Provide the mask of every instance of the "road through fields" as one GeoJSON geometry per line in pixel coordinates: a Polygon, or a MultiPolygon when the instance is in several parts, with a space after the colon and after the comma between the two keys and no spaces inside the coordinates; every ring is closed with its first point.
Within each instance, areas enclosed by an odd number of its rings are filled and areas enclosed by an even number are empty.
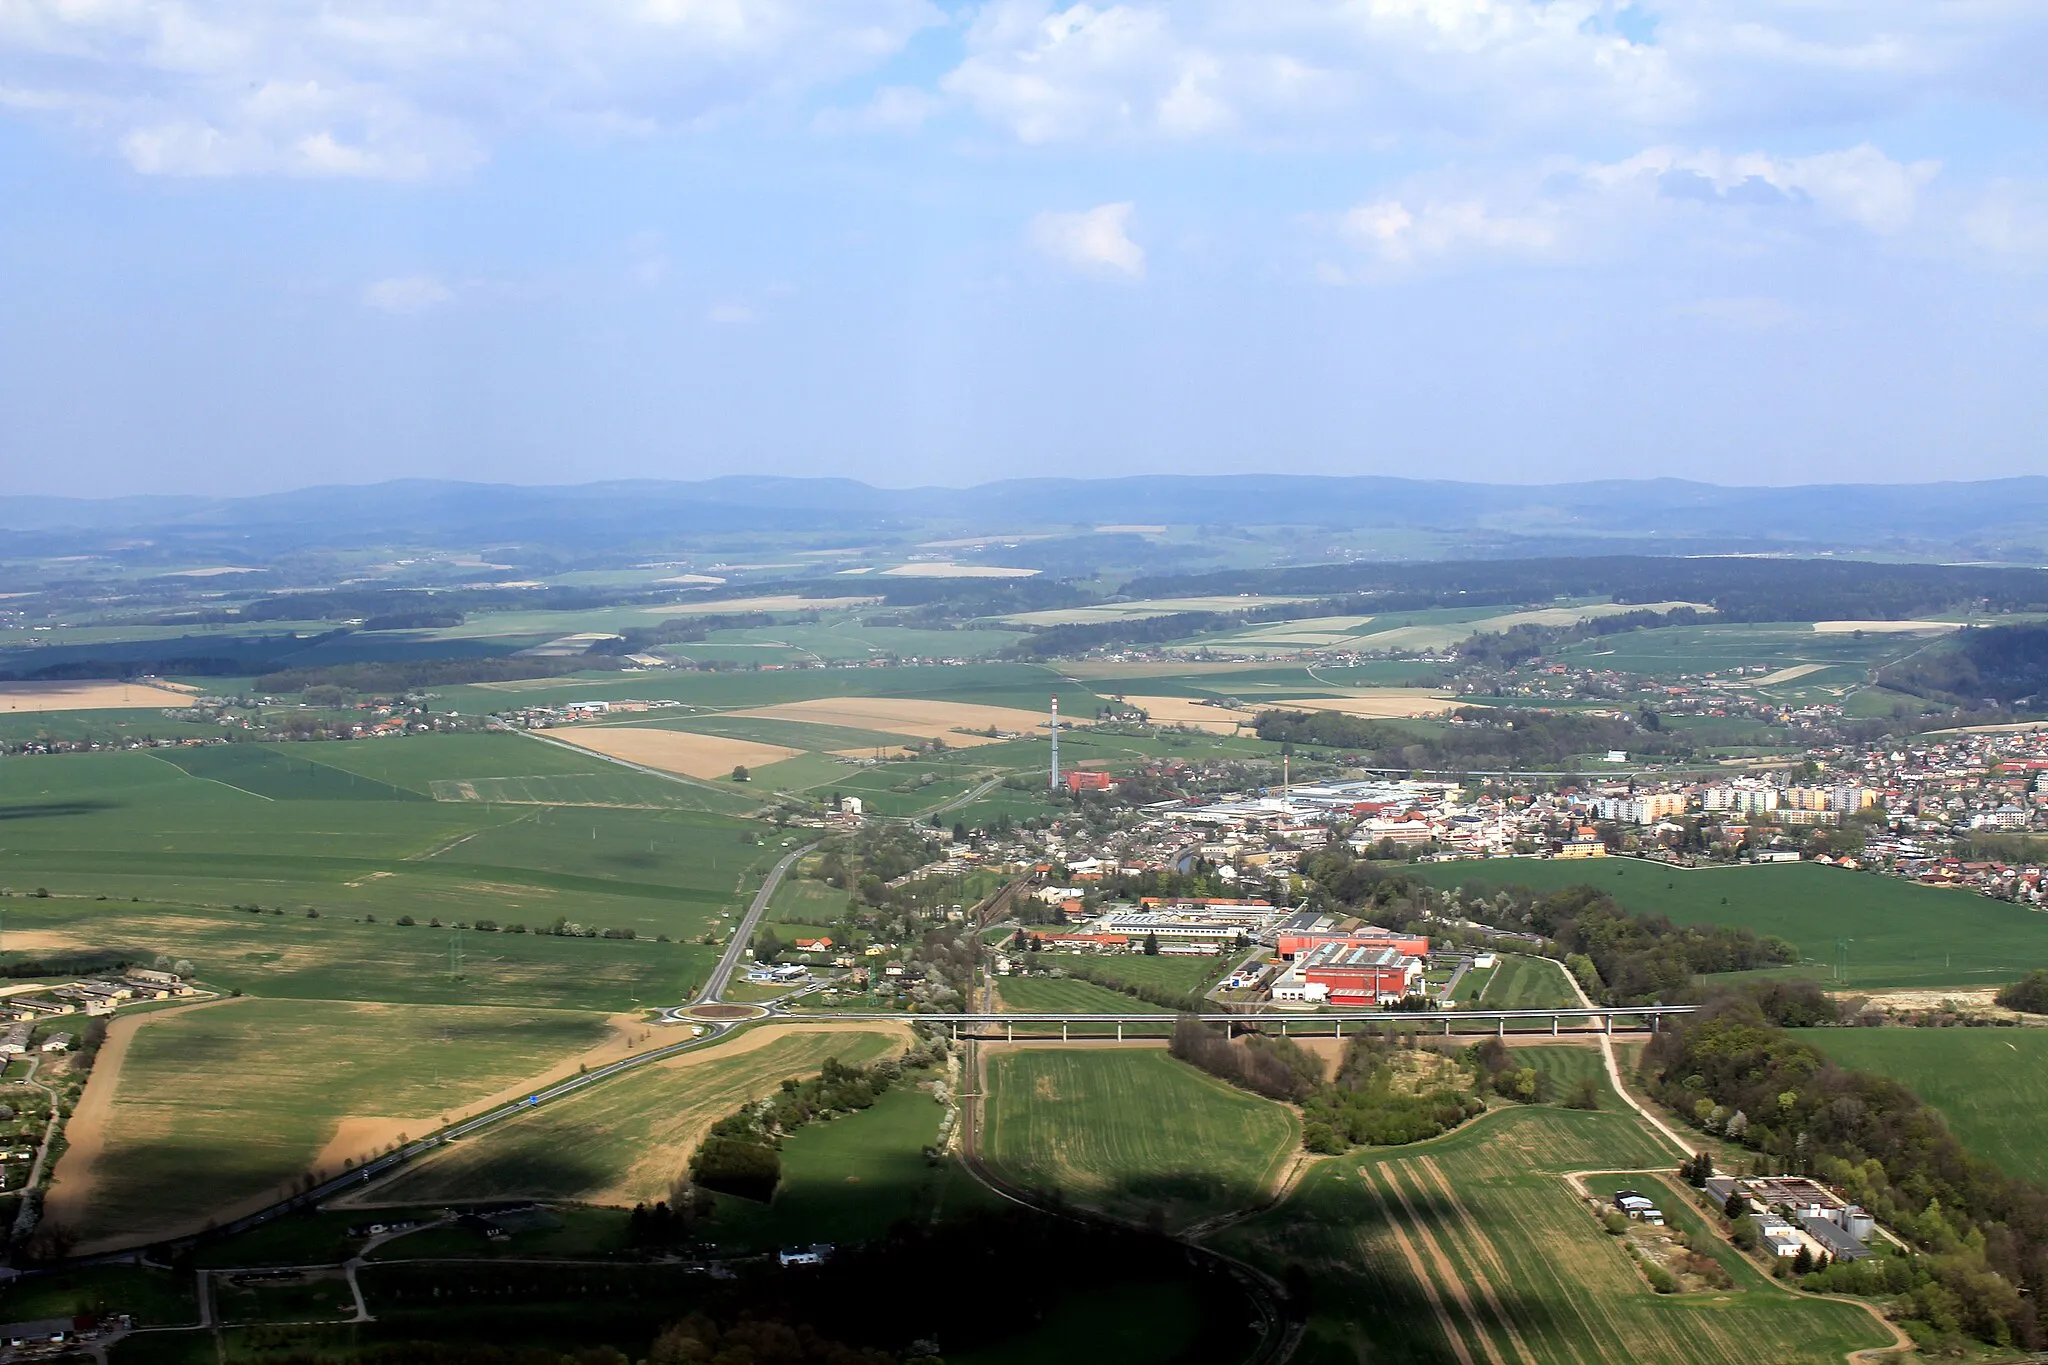
{"type": "Polygon", "coordinates": [[[798,860],[819,846],[815,840],[783,856],[768,873],[745,914],[736,926],[731,941],[692,1004],[718,1003],[729,983],[730,977],[751,940],[752,934],[784,876],[798,860]]]}

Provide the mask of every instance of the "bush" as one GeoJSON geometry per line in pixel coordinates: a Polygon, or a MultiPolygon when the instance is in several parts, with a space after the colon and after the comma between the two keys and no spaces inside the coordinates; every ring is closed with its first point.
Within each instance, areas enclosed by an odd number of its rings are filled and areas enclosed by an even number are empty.
{"type": "Polygon", "coordinates": [[[2048,970],[2036,969],[2017,982],[2002,988],[1996,993],[1995,999],[2000,1006],[2017,1011],[2038,1014],[2048,1014],[2048,970]]]}

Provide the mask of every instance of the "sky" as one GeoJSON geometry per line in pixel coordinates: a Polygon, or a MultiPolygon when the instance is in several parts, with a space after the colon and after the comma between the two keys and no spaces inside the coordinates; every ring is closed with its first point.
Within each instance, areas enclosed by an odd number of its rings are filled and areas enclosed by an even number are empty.
{"type": "Polygon", "coordinates": [[[238,493],[417,476],[532,483],[753,473],[843,475],[893,487],[1039,475],[1280,471],[1530,482],[1670,476],[1733,484],[1988,478],[2048,471],[2048,3],[2038,0],[1147,0],[1094,4],[912,0],[0,0],[0,494],[238,493]]]}

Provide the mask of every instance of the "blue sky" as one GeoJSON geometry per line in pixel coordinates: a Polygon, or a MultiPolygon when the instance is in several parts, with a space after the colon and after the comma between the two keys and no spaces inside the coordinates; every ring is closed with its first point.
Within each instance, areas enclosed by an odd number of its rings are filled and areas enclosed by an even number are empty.
{"type": "Polygon", "coordinates": [[[1014,475],[1274,470],[1530,481],[1671,474],[1730,484],[1986,477],[2048,470],[2048,6],[2037,0],[1673,0],[1620,7],[1591,0],[1203,0],[933,5],[921,0],[0,0],[0,464],[9,492],[249,491],[415,475],[539,482],[771,472],[955,485],[1014,475]]]}

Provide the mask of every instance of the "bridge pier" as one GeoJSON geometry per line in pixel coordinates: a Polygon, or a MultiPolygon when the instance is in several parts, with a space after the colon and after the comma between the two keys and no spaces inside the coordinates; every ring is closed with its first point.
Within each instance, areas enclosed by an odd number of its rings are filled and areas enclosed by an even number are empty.
{"type": "Polygon", "coordinates": [[[1552,1031],[1554,1037],[1559,1035],[1559,1020],[1557,1015],[1552,1015],[1552,1031]]]}
{"type": "Polygon", "coordinates": [[[949,1024],[952,1041],[958,1042],[960,1035],[960,1027],[958,1021],[954,1021],[949,1024]]]}
{"type": "Polygon", "coordinates": [[[1123,1036],[1124,1024],[1122,1020],[1117,1020],[1117,1028],[1116,1037],[1119,1042],[1123,1041],[1123,1036]]]}
{"type": "Polygon", "coordinates": [[[1067,1021],[1063,1020],[1061,1025],[1062,1029],[1062,1042],[1068,1041],[1068,1030],[1069,1026],[1067,1021]]]}
{"type": "Polygon", "coordinates": [[[1335,1037],[1341,1040],[1342,1036],[1342,1020],[1340,1018],[1334,1021],[1335,1033],[1335,1037]]]}
{"type": "Polygon", "coordinates": [[[1444,1018],[1444,1034],[1448,1037],[1451,1033],[1451,1020],[1448,1014],[1444,1018]]]}
{"type": "Polygon", "coordinates": [[[1661,1021],[1661,1014],[1652,1014],[1650,1017],[1650,1025],[1653,1035],[1659,1032],[1659,1028],[1661,1021]]]}
{"type": "Polygon", "coordinates": [[[1288,1037],[1288,1022],[1282,1019],[1280,1026],[1281,1036],[1288,1037]]]}
{"type": "Polygon", "coordinates": [[[1007,1022],[1005,1026],[1006,1032],[1006,1042],[1014,1042],[1014,1024],[1007,1022]]]}
{"type": "Polygon", "coordinates": [[[1505,1030],[1505,1018],[1497,1018],[1497,1036],[1504,1038],[1505,1030]]]}
{"type": "Polygon", "coordinates": [[[1610,1012],[1603,1016],[1605,1033],[1611,1035],[1613,1031],[1614,1019],[1614,1015],[1610,1012]]]}

